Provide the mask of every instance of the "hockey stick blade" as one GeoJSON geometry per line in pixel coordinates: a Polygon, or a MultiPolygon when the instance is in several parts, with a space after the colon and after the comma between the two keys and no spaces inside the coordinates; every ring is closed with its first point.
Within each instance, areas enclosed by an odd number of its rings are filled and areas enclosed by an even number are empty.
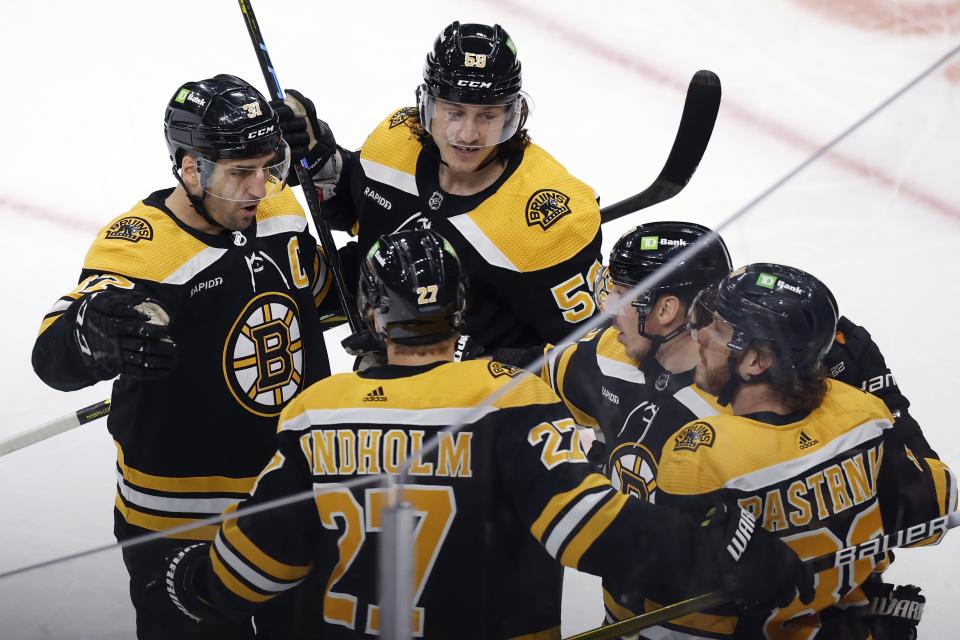
{"type": "Polygon", "coordinates": [[[17,434],[0,442],[0,457],[40,442],[49,438],[105,416],[110,412],[110,400],[105,400],[97,403],[17,434]]]}
{"type": "Polygon", "coordinates": [[[716,120],[721,100],[721,85],[719,77],[711,70],[699,70],[693,77],[689,85],[680,121],[673,145],[665,163],[656,179],[643,191],[631,197],[601,209],[601,222],[605,223],[672,198],[684,189],[699,165],[710,139],[716,120]]]}
{"type": "MultiPolygon", "coordinates": [[[[955,511],[923,523],[916,524],[899,531],[874,538],[850,547],[804,561],[814,574],[829,569],[845,566],[870,557],[883,554],[890,550],[915,543],[935,535],[941,534],[960,525],[960,512],[955,511]]],[[[663,623],[680,616],[700,612],[732,601],[722,593],[708,593],[606,626],[594,629],[569,637],[563,640],[609,640],[636,633],[652,626],[663,623]]]]}

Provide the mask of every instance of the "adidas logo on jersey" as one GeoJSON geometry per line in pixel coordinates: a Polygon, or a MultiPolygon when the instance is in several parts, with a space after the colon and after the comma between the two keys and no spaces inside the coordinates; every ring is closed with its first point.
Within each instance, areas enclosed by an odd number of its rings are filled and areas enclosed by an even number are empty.
{"type": "Polygon", "coordinates": [[[801,431],[799,435],[798,441],[799,449],[804,450],[816,445],[819,444],[819,440],[813,438],[806,434],[805,432],[801,431]]]}
{"type": "Polygon", "coordinates": [[[364,398],[363,402],[384,402],[388,400],[387,396],[385,394],[382,385],[367,394],[364,398]]]}

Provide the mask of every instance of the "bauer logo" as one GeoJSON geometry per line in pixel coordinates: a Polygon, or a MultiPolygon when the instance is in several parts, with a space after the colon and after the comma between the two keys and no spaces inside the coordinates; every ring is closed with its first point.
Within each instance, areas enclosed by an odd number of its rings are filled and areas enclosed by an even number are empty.
{"type": "Polygon", "coordinates": [[[186,100],[189,94],[191,93],[189,89],[182,88],[178,93],[174,99],[177,103],[183,104],[186,100]]]}
{"type": "Polygon", "coordinates": [[[569,205],[570,197],[554,189],[542,189],[535,192],[528,201],[526,207],[526,219],[528,226],[540,225],[545,231],[562,217],[571,212],[569,205]]]}
{"type": "Polygon", "coordinates": [[[641,238],[640,249],[643,251],[657,250],[659,246],[659,236],[646,236],[641,238]]]}
{"type": "Polygon", "coordinates": [[[106,232],[105,239],[112,239],[123,240],[136,243],[142,240],[149,241],[153,239],[153,231],[151,225],[145,219],[137,217],[129,217],[121,219],[113,224],[106,232]]]}
{"type": "Polygon", "coordinates": [[[777,277],[766,273],[761,272],[758,277],[756,281],[756,285],[765,288],[769,289],[773,289],[777,282],[777,277]]]}

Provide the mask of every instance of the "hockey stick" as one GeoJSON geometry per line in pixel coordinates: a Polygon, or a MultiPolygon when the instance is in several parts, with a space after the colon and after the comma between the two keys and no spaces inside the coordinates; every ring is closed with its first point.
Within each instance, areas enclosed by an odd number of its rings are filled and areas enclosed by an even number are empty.
{"type": "Polygon", "coordinates": [[[687,184],[695,172],[709,142],[716,120],[721,99],[721,83],[717,75],[710,70],[699,70],[693,77],[689,85],[680,121],[673,145],[665,163],[656,179],[643,191],[629,198],[601,209],[601,222],[606,223],[628,214],[662,202],[678,194],[687,184]]]}
{"type": "MultiPolygon", "coordinates": [[[[339,299],[351,330],[354,334],[364,328],[355,303],[347,299],[347,292],[338,253],[328,225],[321,217],[319,200],[308,172],[306,159],[302,159],[300,164],[294,164],[294,169],[298,178],[319,238],[320,244],[330,265],[339,299]]],[[[245,23],[257,56],[258,61],[272,100],[283,100],[284,93],[278,80],[251,4],[250,0],[239,0],[239,4],[245,19],[245,23]]]]}
{"type": "Polygon", "coordinates": [[[105,416],[110,413],[110,399],[97,403],[15,435],[0,442],[0,457],[77,427],[105,416]]]}
{"type": "MultiPolygon", "coordinates": [[[[893,533],[880,536],[835,552],[805,561],[806,565],[815,573],[852,564],[858,561],[878,555],[899,547],[910,545],[935,535],[944,533],[949,529],[960,526],[960,512],[953,512],[926,522],[914,525],[893,533]]],[[[648,627],[668,621],[679,616],[692,614],[730,602],[732,600],[721,593],[708,593],[661,608],[635,617],[569,637],[564,640],[609,640],[638,632],[648,627]]]]}

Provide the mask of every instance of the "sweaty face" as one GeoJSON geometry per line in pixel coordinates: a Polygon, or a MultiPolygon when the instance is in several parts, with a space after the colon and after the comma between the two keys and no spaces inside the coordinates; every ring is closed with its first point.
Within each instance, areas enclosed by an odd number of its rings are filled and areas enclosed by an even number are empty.
{"type": "Polygon", "coordinates": [[[618,310],[613,311],[621,302],[630,291],[629,287],[613,283],[610,288],[604,303],[604,310],[608,309],[614,312],[612,319],[613,326],[620,334],[617,339],[624,346],[628,356],[636,360],[641,360],[650,348],[652,342],[639,334],[639,312],[636,306],[630,303],[623,303],[618,310]]]}
{"type": "Polygon", "coordinates": [[[256,215],[257,208],[261,200],[277,195],[282,187],[283,183],[280,166],[274,152],[246,158],[225,160],[214,162],[198,158],[198,169],[200,173],[200,185],[205,194],[204,205],[210,217],[227,230],[236,230],[241,231],[249,227],[256,215]]]}
{"type": "Polygon", "coordinates": [[[500,105],[472,105],[436,100],[430,126],[431,135],[439,150],[441,158],[451,170],[466,173],[473,172],[496,151],[496,145],[500,142],[508,116],[507,107],[500,105]]]}
{"type": "Polygon", "coordinates": [[[728,363],[731,351],[727,346],[734,335],[734,327],[721,318],[715,311],[711,322],[696,330],[696,340],[698,344],[700,360],[695,370],[695,383],[704,390],[717,396],[729,380],[731,376],[728,363]]]}

